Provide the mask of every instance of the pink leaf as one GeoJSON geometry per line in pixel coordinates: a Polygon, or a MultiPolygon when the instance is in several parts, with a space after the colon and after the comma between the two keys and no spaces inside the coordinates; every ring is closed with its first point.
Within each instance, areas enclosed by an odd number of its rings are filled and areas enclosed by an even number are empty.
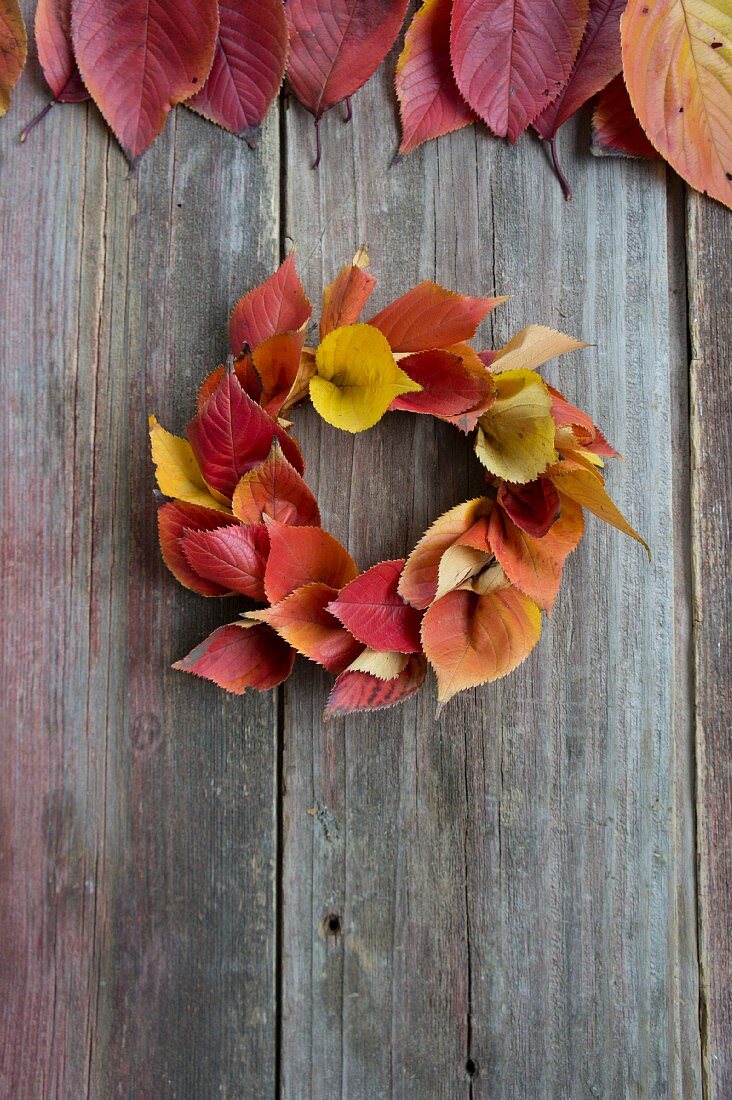
{"type": "Polygon", "coordinates": [[[266,624],[231,623],[214,631],[187,656],[174,664],[174,668],[210,680],[231,693],[241,695],[248,688],[265,691],[283,682],[291,672],[295,656],[295,651],[266,624]]]}
{"type": "Polygon", "coordinates": [[[218,596],[230,594],[228,586],[213,582],[199,575],[190,564],[183,550],[183,537],[189,531],[210,531],[236,524],[238,520],[226,513],[181,501],[175,500],[163,504],[158,511],[158,528],[161,551],[164,562],[180,583],[204,596],[218,596]]]}
{"type": "Polygon", "coordinates": [[[58,102],[82,102],[90,99],[89,94],[80,77],[71,45],[71,0],[38,0],[35,17],[35,32],[38,55],[45,79],[58,102]]]}
{"type": "Polygon", "coordinates": [[[419,633],[422,616],[399,595],[397,589],[405,561],[398,559],[378,564],[357,577],[343,588],[334,602],[329,605],[329,609],[360,642],[378,651],[393,651],[405,653],[419,652],[421,648],[419,633]]]}
{"type": "Polygon", "coordinates": [[[219,584],[227,590],[264,602],[265,596],[263,581],[269,548],[269,539],[264,525],[226,526],[214,531],[185,531],[182,537],[182,549],[188,562],[198,575],[219,584]]]}

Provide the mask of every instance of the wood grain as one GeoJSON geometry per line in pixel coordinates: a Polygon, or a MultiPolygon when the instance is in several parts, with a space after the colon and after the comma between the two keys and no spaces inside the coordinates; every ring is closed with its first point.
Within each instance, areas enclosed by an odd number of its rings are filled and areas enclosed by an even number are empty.
{"type": "MultiPolygon", "coordinates": [[[[610,470],[609,488],[630,519],[653,543],[651,565],[635,545],[590,520],[588,538],[571,561],[557,612],[531,660],[508,680],[458,698],[435,723],[429,690],[397,712],[322,724],[326,677],[302,667],[285,691],[283,1084],[286,1097],[688,1097],[700,1095],[693,857],[693,765],[688,668],[689,591],[677,578],[688,573],[688,531],[678,501],[688,497],[688,472],[677,439],[686,437],[686,343],[680,196],[662,167],[590,159],[584,132],[563,132],[564,155],[577,199],[566,205],[540,145],[528,139],[511,149],[472,130],[453,135],[390,167],[396,144],[388,71],[358,94],[353,127],[343,126],[335,110],[324,121],[321,171],[308,174],[313,138],[307,116],[293,106],[287,116],[287,234],[296,244],[312,294],[365,239],[380,279],[375,308],[425,276],[434,276],[451,288],[513,295],[483,335],[489,346],[531,321],[555,325],[596,345],[546,374],[598,417],[627,460],[610,470]]],[[[438,512],[478,490],[481,479],[464,442],[446,427],[400,414],[356,440],[337,434],[304,409],[296,419],[327,526],[348,544],[362,566],[406,552],[438,512]]]]}
{"type": "Polygon", "coordinates": [[[732,475],[732,392],[729,375],[729,351],[732,344],[732,321],[730,294],[732,283],[732,247],[729,212],[718,204],[691,191],[688,208],[689,299],[692,361],[691,365],[692,513],[695,634],[694,638],[697,775],[697,834],[698,838],[700,958],[705,1095],[711,1100],[720,1100],[732,1094],[732,766],[732,592],[729,567],[732,529],[728,492],[732,475]]]}
{"type": "Polygon", "coordinates": [[[257,153],[183,110],[133,174],[93,107],[57,107],[21,148],[16,135],[48,95],[34,66],[24,77],[0,134],[4,195],[0,213],[5,266],[2,288],[4,394],[1,422],[3,457],[3,682],[15,685],[4,706],[0,792],[2,842],[1,1095],[23,1100],[51,1097],[169,1097],[272,1095],[276,1073],[275,1024],[276,698],[267,696],[242,701],[169,669],[169,664],[237,609],[184,592],[162,566],[156,543],[153,485],[146,438],[146,413],[153,411],[174,430],[184,427],[202,374],[225,354],[227,309],[243,288],[270,272],[279,255],[278,122],[273,117],[257,153]]]}

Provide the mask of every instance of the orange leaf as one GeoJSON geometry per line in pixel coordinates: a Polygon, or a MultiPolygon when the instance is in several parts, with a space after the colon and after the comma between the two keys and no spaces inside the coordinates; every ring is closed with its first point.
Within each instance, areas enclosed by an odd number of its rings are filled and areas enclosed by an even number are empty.
{"type": "MultiPolygon", "coordinates": [[[[262,382],[254,367],[251,355],[246,352],[234,360],[234,372],[244,390],[254,401],[259,402],[262,391],[262,382]]],[[[196,412],[200,413],[209,397],[215,392],[228,369],[226,365],[220,365],[208,374],[199,388],[196,401],[196,412]]]]}
{"type": "Polygon", "coordinates": [[[6,113],[10,104],[11,94],[24,68],[27,51],[27,37],[23,17],[17,0],[0,0],[0,117],[6,113]]]}
{"type": "Polygon", "coordinates": [[[259,344],[252,354],[253,363],[262,385],[260,403],[271,416],[276,417],[289,399],[297,378],[300,366],[300,360],[305,338],[304,332],[287,332],[275,334],[259,344]]]}
{"type": "Polygon", "coordinates": [[[427,611],[423,620],[422,637],[425,654],[437,674],[439,702],[444,704],[459,691],[498,679],[511,671],[526,658],[538,640],[541,629],[541,613],[534,602],[513,587],[503,587],[482,596],[464,589],[450,592],[432,605],[427,611]]]}
{"type": "Polygon", "coordinates": [[[561,503],[561,515],[542,538],[535,538],[517,526],[501,506],[494,508],[490,522],[489,536],[492,549],[509,580],[544,610],[549,611],[557,596],[566,557],[580,542],[584,529],[582,508],[566,496],[561,503]]]}
{"type": "Polygon", "coordinates": [[[173,668],[210,680],[231,693],[241,695],[248,688],[265,691],[283,682],[291,672],[295,655],[294,651],[265,624],[238,622],[218,628],[184,658],[174,664],[173,668]]]}
{"type": "Polygon", "coordinates": [[[388,708],[402,702],[417,692],[424,682],[427,668],[427,663],[422,653],[410,656],[402,672],[392,680],[386,681],[366,672],[358,671],[344,671],[338,677],[329,698],[325,713],[325,719],[361,711],[375,711],[388,708]]]}
{"type": "Polygon", "coordinates": [[[310,526],[291,526],[271,520],[267,525],[270,538],[270,554],[264,580],[267,597],[271,603],[275,604],[300,587],[313,583],[323,583],[338,590],[358,575],[358,569],[347,551],[332,535],[318,527],[310,526]]]}
{"type": "Polygon", "coordinates": [[[408,355],[399,359],[399,366],[411,379],[422,387],[420,392],[401,394],[391,404],[390,409],[432,415],[450,420],[487,401],[491,404],[494,394],[494,384],[491,376],[479,362],[480,372],[475,370],[470,360],[448,350],[434,349],[408,355]]]}
{"type": "Polygon", "coordinates": [[[237,524],[234,517],[225,513],[178,500],[174,500],[162,505],[158,511],[158,528],[161,551],[164,562],[179,582],[186,587],[204,596],[218,596],[231,594],[229,588],[202,577],[192,568],[185,555],[182,543],[183,537],[188,530],[209,531],[237,524]]]}
{"type": "Polygon", "coordinates": [[[429,280],[425,280],[379,312],[369,323],[380,330],[386,338],[394,352],[414,352],[447,347],[473,337],[478,325],[506,297],[490,298],[473,298],[454,293],[429,280]]]}
{"type": "Polygon", "coordinates": [[[444,553],[474,526],[477,520],[491,512],[492,502],[486,497],[480,497],[458,505],[437,519],[419,541],[407,560],[398,587],[400,595],[418,609],[425,609],[434,598],[438,585],[439,564],[444,553]]]}
{"type": "Polygon", "coordinates": [[[306,296],[295,266],[295,255],[293,251],[286,259],[274,275],[242,297],[233,308],[229,323],[229,336],[232,350],[236,356],[247,346],[252,350],[274,334],[300,330],[312,314],[312,307],[306,296]]]}
{"type": "Polygon", "coordinates": [[[321,340],[330,332],[339,327],[358,322],[362,311],[376,284],[376,278],[366,270],[369,260],[367,251],[363,248],[355,255],[353,264],[342,268],[334,281],[324,289],[320,325],[320,336],[321,340]]]}
{"type": "Polygon", "coordinates": [[[227,590],[261,601],[266,600],[263,583],[269,547],[267,532],[263,524],[230,526],[211,531],[184,531],[181,540],[183,552],[191,568],[201,577],[219,584],[227,590]]]}
{"type": "Polygon", "coordinates": [[[567,468],[571,464],[564,462],[552,472],[552,479],[558,490],[611,525],[633,538],[644,546],[650,559],[650,547],[628,522],[608,495],[602,478],[595,470],[578,468],[567,468]]]}
{"type": "Polygon", "coordinates": [[[316,499],[304,480],[284,457],[276,440],[267,459],[244,475],[237,484],[232,501],[232,512],[245,524],[262,524],[265,517],[290,525],[320,525],[320,515],[316,499]]]}
{"type": "Polygon", "coordinates": [[[732,206],[732,13],[728,2],[706,3],[702,0],[630,0],[620,22],[624,77],[634,111],[651,143],[691,186],[714,197],[728,206],[732,206]]]}
{"type": "Polygon", "coordinates": [[[297,651],[332,672],[337,673],[343,671],[361,651],[363,647],[326,608],[337,595],[337,591],[328,585],[321,583],[312,583],[296,589],[272,607],[247,613],[247,618],[267,623],[297,651]]]}

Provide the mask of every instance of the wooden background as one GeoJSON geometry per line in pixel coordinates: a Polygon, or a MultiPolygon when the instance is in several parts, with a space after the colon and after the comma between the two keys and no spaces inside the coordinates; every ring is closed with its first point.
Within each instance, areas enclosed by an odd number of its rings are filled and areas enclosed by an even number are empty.
{"type": "MultiPolygon", "coordinates": [[[[2,277],[3,713],[0,747],[0,1096],[11,1098],[316,1098],[728,1098],[732,1093],[732,896],[729,585],[732,389],[729,372],[730,214],[687,189],[664,165],[590,158],[586,118],[561,132],[561,153],[576,193],[566,204],[539,143],[527,137],[512,149],[471,128],[392,164],[397,138],[390,65],[357,95],[350,127],[333,111],[323,123],[324,164],[312,173],[312,122],[296,104],[272,112],[257,153],[181,108],[133,174],[93,107],[57,107],[22,148],[16,134],[48,95],[33,61],[0,128],[2,277]],[[370,244],[379,306],[425,276],[470,293],[511,293],[483,333],[488,345],[532,321],[558,326],[594,345],[548,369],[547,378],[596,415],[627,460],[611,467],[609,489],[654,550],[650,566],[638,545],[592,520],[582,548],[570,559],[558,607],[531,659],[507,680],[456,698],[436,724],[431,689],[394,712],[322,724],[328,678],[303,661],[281,692],[238,699],[168,668],[233,609],[183,591],[163,567],[157,550],[146,413],[179,431],[190,414],[198,379],[225,354],[228,309],[296,243],[305,283],[314,297],[363,240],[370,244]]],[[[347,543],[361,566],[406,553],[436,514],[477,490],[481,474],[456,432],[427,418],[399,416],[352,440],[301,408],[295,419],[326,526],[347,543]]]]}

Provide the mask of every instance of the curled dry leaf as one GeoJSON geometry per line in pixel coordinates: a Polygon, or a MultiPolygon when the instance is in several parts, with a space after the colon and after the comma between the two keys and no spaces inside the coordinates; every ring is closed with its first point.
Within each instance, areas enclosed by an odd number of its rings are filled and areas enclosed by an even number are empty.
{"type": "Polygon", "coordinates": [[[395,679],[404,669],[409,661],[409,655],[395,651],[378,651],[367,647],[353,660],[345,671],[358,671],[367,673],[381,680],[389,681],[395,679]]]}
{"type": "Polygon", "coordinates": [[[534,370],[551,359],[563,354],[586,347],[586,343],[545,326],[530,325],[519,331],[506,345],[493,354],[490,367],[493,372],[502,372],[508,370],[534,370]]]}
{"type": "Polygon", "coordinates": [[[623,71],[633,110],[651,143],[681,176],[693,187],[712,196],[728,206],[732,207],[732,10],[728,3],[707,3],[703,0],[629,0],[621,21],[623,71]]]}
{"type": "Polygon", "coordinates": [[[294,650],[266,625],[244,622],[237,622],[218,628],[184,658],[172,666],[177,669],[210,680],[230,693],[242,695],[248,687],[264,692],[283,682],[291,672],[295,655],[294,650]]]}
{"type": "Polygon", "coordinates": [[[129,158],[134,161],[146,150],[161,131],[171,109],[191,96],[204,84],[213,60],[218,28],[218,6],[216,0],[130,0],[122,5],[116,0],[74,0],[72,7],[72,34],[75,57],[84,83],[129,158]]]}
{"type": "Polygon", "coordinates": [[[592,512],[604,521],[639,542],[645,549],[650,559],[650,547],[628,522],[608,495],[601,475],[592,469],[572,469],[569,463],[560,463],[551,476],[560,493],[569,497],[584,508],[592,512]]]}
{"type": "Polygon", "coordinates": [[[490,514],[492,503],[487,497],[479,497],[456,506],[438,518],[421,538],[408,558],[398,585],[399,594],[414,607],[423,610],[433,601],[437,592],[440,562],[445,552],[475,527],[476,523],[490,514]]]}

